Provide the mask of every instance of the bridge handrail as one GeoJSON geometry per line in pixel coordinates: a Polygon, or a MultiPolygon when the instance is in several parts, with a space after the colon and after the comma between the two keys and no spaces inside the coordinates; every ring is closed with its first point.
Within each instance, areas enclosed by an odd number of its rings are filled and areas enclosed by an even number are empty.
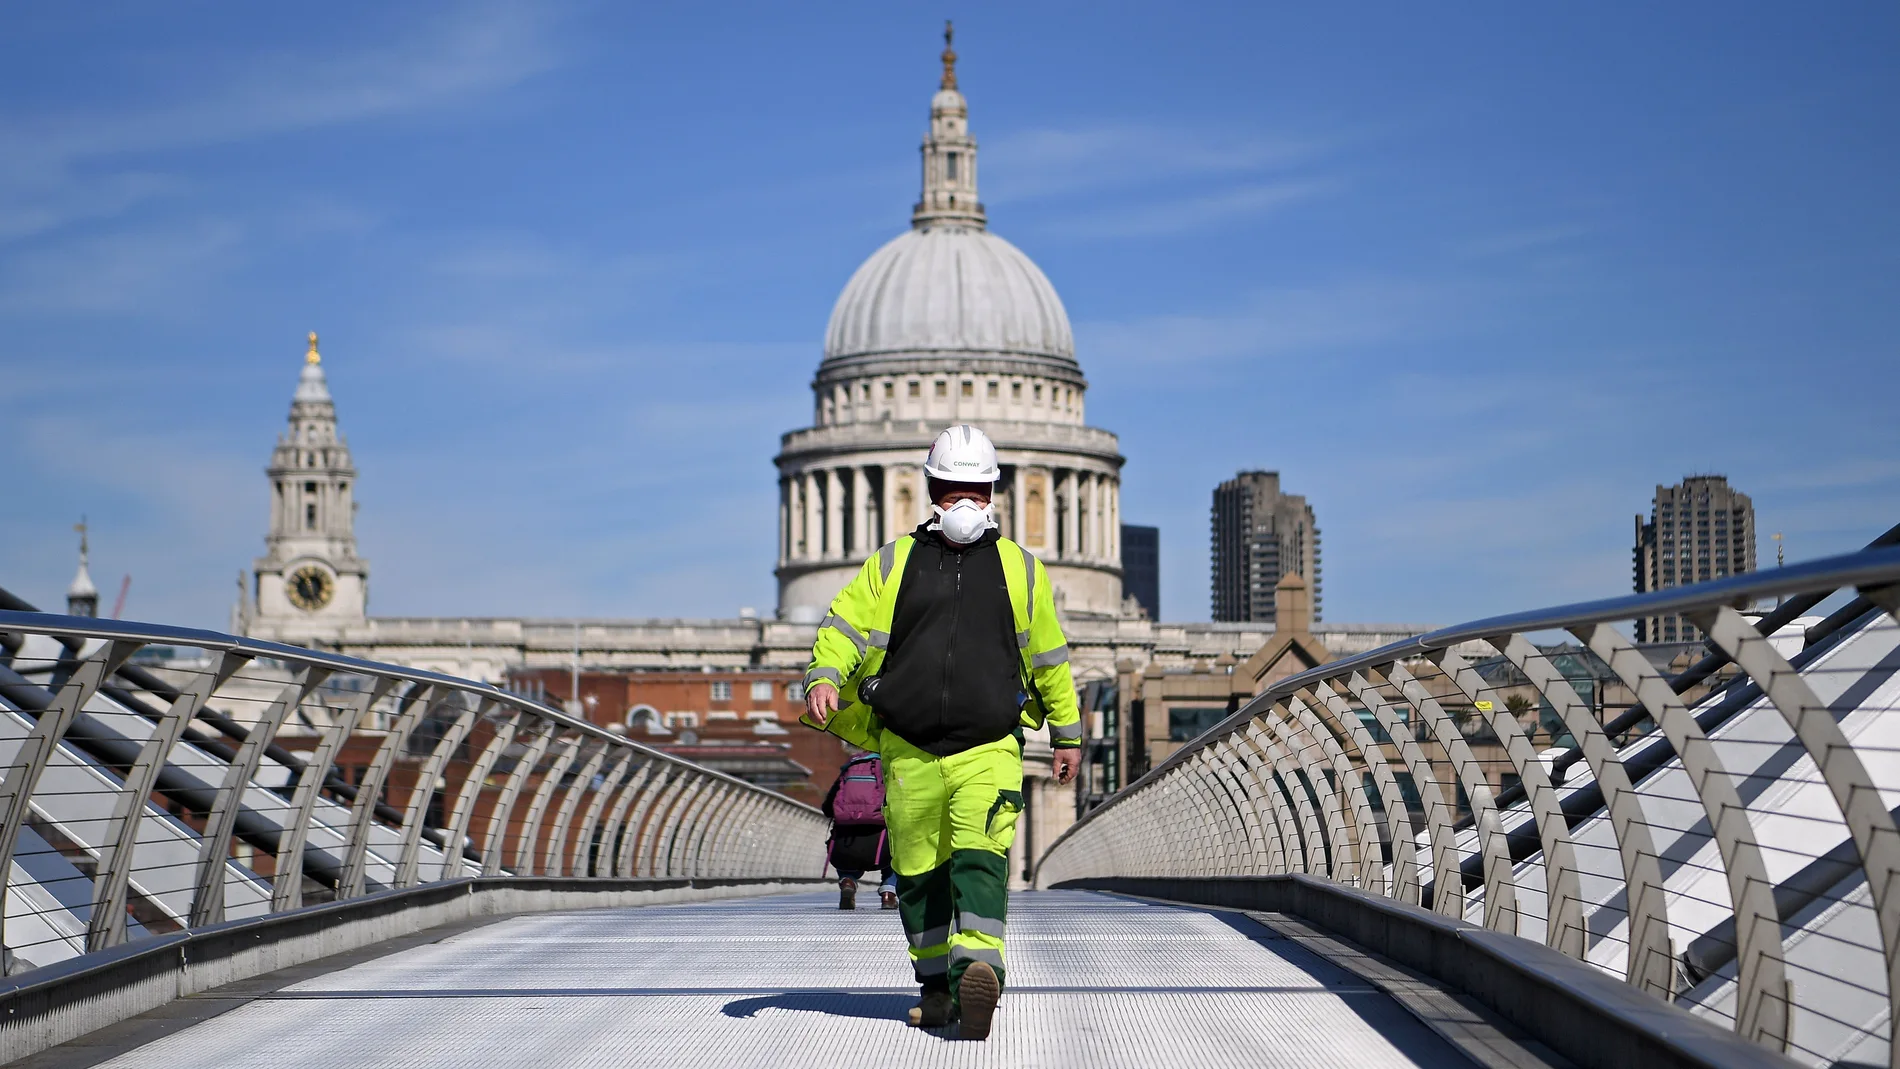
{"type": "MultiPolygon", "coordinates": [[[[1824,974],[1782,946],[1782,925],[1824,925],[1810,906],[1817,901],[1874,914],[1882,970],[1850,979],[1891,1021],[1900,1015],[1900,833],[1879,792],[1900,790],[1868,772],[1888,748],[1856,721],[1851,738],[1836,713],[1814,688],[1826,673],[1856,673],[1868,702],[1885,668],[1838,666],[1830,656],[1858,639],[1891,643],[1900,608],[1900,549],[1888,534],[1866,550],[1680,588],[1496,616],[1436,630],[1270,681],[1232,713],[1173,752],[1057,837],[1038,863],[1038,886],[1106,877],[1306,874],[1329,878],[1512,934],[1523,932],[1574,958],[1590,960],[1661,998],[1687,1000],[1771,1050],[1795,1050],[1794,1014],[1827,1016],[1827,998],[1802,999],[1790,976],[1818,989],[1824,974]],[[1685,695],[1612,623],[1679,615],[1692,620],[1729,671],[1707,695],[1685,695]],[[1784,792],[1825,789],[1840,820],[1789,844],[1781,813],[1749,809],[1738,792],[1768,749],[1788,755],[1773,785],[1784,792]],[[1763,599],[1794,595],[1811,605],[1842,591],[1861,596],[1844,610],[1853,626],[1821,629],[1799,653],[1778,652],[1802,636],[1765,636],[1738,610],[1763,599]],[[1796,880],[1770,881],[1763,851],[1819,856],[1844,839],[1859,858],[1860,891],[1794,894],[1796,880]],[[1620,686],[1631,709],[1617,724],[1649,724],[1653,730],[1627,742],[1604,732],[1607,705],[1595,710],[1553,660],[1588,662],[1592,701],[1620,686]],[[1534,746],[1509,707],[1490,698],[1508,690],[1529,694],[1556,721],[1551,745],[1534,746]],[[1568,631],[1579,647],[1539,648],[1528,635],[1568,631]],[[1688,801],[1701,823],[1679,827],[1658,813],[1688,801]],[[1565,782],[1562,735],[1589,769],[1565,782]],[[1451,709],[1488,724],[1496,739],[1469,735],[1451,709]],[[1693,880],[1718,876],[1721,889],[1698,898],[1693,880]],[[1473,663],[1459,651],[1488,645],[1497,656],[1473,663]],[[1483,741],[1504,753],[1480,760],[1472,748],[1483,741]]],[[[1891,1026],[1880,1022],[1864,1038],[1884,1042],[1891,1026]]],[[[1684,683],[1703,683],[1708,660],[1684,683]]]]}
{"type": "Polygon", "coordinates": [[[299,908],[310,890],[337,900],[469,876],[598,878],[804,878],[812,875],[827,823],[816,808],[612,732],[533,698],[484,682],[322,650],[175,626],[8,609],[0,619],[0,870],[18,890],[0,927],[8,973],[115,948],[132,939],[299,908]],[[148,645],[201,651],[203,657],[163,678],[130,659],[148,645]],[[319,706],[335,717],[294,738],[288,727],[319,706]],[[346,781],[342,758],[353,742],[358,752],[359,782],[346,781]],[[213,708],[250,702],[258,715],[233,718],[213,708]]]}

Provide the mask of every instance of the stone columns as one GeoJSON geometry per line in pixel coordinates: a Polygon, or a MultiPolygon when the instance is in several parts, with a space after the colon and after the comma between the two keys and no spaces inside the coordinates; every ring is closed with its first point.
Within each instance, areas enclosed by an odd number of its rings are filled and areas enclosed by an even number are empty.
{"type": "Polygon", "coordinates": [[[1081,522],[1080,477],[1082,473],[1078,470],[1070,469],[1065,480],[1067,488],[1064,504],[1067,511],[1066,531],[1068,544],[1065,548],[1063,556],[1067,559],[1079,558],[1081,554],[1081,522]]]}
{"type": "Polygon", "coordinates": [[[818,506],[817,480],[814,472],[804,472],[800,476],[802,506],[801,555],[804,560],[816,560],[820,555],[821,533],[821,518],[818,506]]]}
{"type": "Polygon", "coordinates": [[[837,558],[844,556],[843,536],[844,504],[844,483],[838,469],[826,469],[824,475],[826,479],[824,557],[837,558]]]}
{"type": "Polygon", "coordinates": [[[778,511],[778,560],[781,567],[790,555],[792,525],[790,508],[791,498],[791,482],[787,477],[781,477],[779,484],[780,497],[778,511]]]}
{"type": "Polygon", "coordinates": [[[875,549],[870,528],[870,482],[867,471],[863,466],[855,466],[850,469],[853,482],[852,491],[852,537],[853,545],[850,555],[854,557],[866,556],[875,549]]]}

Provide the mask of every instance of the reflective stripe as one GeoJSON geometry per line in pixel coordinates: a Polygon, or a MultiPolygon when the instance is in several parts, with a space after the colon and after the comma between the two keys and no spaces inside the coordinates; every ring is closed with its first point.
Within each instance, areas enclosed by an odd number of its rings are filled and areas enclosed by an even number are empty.
{"type": "MultiPolygon", "coordinates": [[[[1022,554],[1025,566],[1027,599],[1026,618],[1031,626],[1033,626],[1036,602],[1035,598],[1036,570],[1036,559],[1027,548],[1019,545],[1019,549],[1022,554]]],[[[1025,630],[1022,646],[1026,646],[1027,642],[1025,630]]]]}
{"type": "Polygon", "coordinates": [[[1003,920],[985,917],[969,911],[962,911],[959,915],[959,929],[965,932],[975,932],[1001,939],[1005,936],[1005,924],[1003,920]]]}
{"type": "Polygon", "coordinates": [[[809,670],[805,677],[804,684],[808,690],[815,682],[826,681],[837,687],[842,688],[842,675],[838,669],[826,666],[818,666],[809,670]]]}
{"type": "MultiPolygon", "coordinates": [[[[928,957],[913,957],[912,962],[915,973],[919,978],[923,977],[943,975],[948,972],[950,958],[947,954],[928,957]]],[[[956,948],[952,948],[953,954],[956,948]]]]}
{"type": "MultiPolygon", "coordinates": [[[[999,969],[1004,967],[1003,955],[1000,950],[983,947],[974,947],[957,944],[951,947],[948,957],[950,961],[967,960],[983,961],[999,969]]],[[[921,962],[915,963],[921,968],[921,962]]]]}
{"type": "Polygon", "coordinates": [[[879,549],[878,556],[882,581],[888,582],[895,562],[896,542],[886,544],[879,549]]]}
{"type": "Polygon", "coordinates": [[[876,649],[887,649],[890,641],[890,635],[886,632],[872,629],[869,636],[869,647],[876,649]]]}
{"type": "Polygon", "coordinates": [[[1030,641],[1030,633],[1027,629],[1016,634],[1019,650],[1026,649],[1030,641]]]}
{"type": "Polygon", "coordinates": [[[1060,725],[1052,723],[1048,725],[1051,736],[1052,742],[1079,741],[1082,736],[1082,726],[1079,718],[1073,723],[1060,725]]]}
{"type": "Polygon", "coordinates": [[[1046,668],[1068,663],[1070,659],[1070,650],[1067,643],[1056,648],[1031,656],[1031,668],[1046,668]]]}
{"type": "Polygon", "coordinates": [[[951,926],[946,924],[938,927],[914,934],[907,934],[911,947],[921,950],[939,946],[948,943],[951,933],[951,926]]]}
{"type": "Polygon", "coordinates": [[[861,655],[865,652],[867,645],[867,640],[855,627],[846,620],[834,614],[828,614],[820,624],[820,628],[831,627],[843,634],[854,644],[861,655]]]}

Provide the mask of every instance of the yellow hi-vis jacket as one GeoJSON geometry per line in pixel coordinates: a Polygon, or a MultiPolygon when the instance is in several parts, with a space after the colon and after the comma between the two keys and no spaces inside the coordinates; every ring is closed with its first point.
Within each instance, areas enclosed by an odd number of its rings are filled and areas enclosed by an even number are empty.
{"type": "MultiPolygon", "coordinates": [[[[887,653],[899,586],[915,539],[907,534],[887,544],[865,562],[857,576],[836,596],[819,628],[804,686],[827,682],[839,688],[840,706],[821,727],[804,714],[802,724],[830,732],[860,748],[878,750],[882,728],[873,711],[858,699],[858,682],[877,674],[887,653]]],[[[1019,719],[1022,728],[1035,729],[1047,725],[1053,747],[1079,747],[1083,737],[1068,648],[1059,623],[1045,567],[1032,553],[1006,538],[996,544],[1010,601],[1020,657],[1025,702],[1019,719]]]]}

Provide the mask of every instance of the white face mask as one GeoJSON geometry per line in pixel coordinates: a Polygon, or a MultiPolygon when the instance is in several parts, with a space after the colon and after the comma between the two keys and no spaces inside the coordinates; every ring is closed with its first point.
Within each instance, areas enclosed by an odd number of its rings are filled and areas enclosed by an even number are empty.
{"type": "Polygon", "coordinates": [[[933,503],[932,508],[939,519],[929,525],[928,529],[941,531],[946,539],[958,545],[966,545],[975,541],[986,531],[997,526],[992,505],[980,505],[972,499],[965,498],[957,501],[947,510],[933,503]]]}

